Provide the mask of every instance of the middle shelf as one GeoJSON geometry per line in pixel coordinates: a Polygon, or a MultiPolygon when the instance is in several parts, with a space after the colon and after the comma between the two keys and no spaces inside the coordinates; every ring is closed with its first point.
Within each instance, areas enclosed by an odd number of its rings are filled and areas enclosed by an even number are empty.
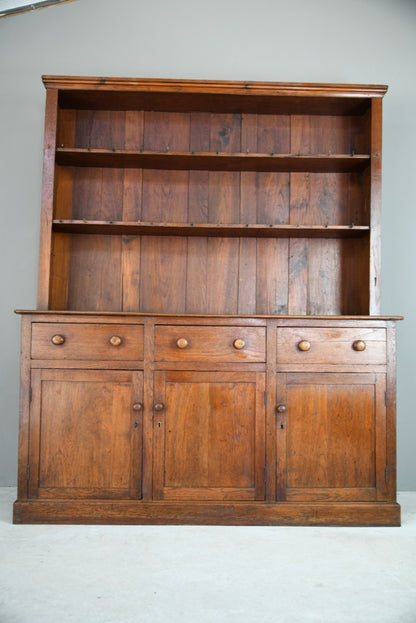
{"type": "Polygon", "coordinates": [[[365,236],[370,230],[369,226],[343,225],[301,225],[279,224],[250,224],[198,223],[167,223],[114,221],[54,219],[53,224],[53,231],[60,233],[123,235],[136,235],[199,236],[236,237],[309,238],[355,238],[365,236]]]}
{"type": "Polygon", "coordinates": [[[211,152],[183,152],[177,151],[163,152],[138,150],[68,148],[60,147],[56,151],[56,161],[58,165],[72,166],[126,168],[144,168],[174,170],[248,171],[281,172],[338,172],[361,171],[370,165],[371,159],[369,154],[321,154],[305,155],[297,154],[241,152],[237,153],[211,152]]]}

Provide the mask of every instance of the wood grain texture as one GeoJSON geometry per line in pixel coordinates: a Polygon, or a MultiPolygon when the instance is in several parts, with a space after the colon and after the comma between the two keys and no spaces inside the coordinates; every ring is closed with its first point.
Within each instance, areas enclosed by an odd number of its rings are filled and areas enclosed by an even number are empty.
{"type": "Polygon", "coordinates": [[[400,526],[400,505],[393,503],[336,502],[330,503],[293,503],[263,504],[256,502],[237,503],[193,502],[168,502],[146,503],[131,501],[58,501],[34,500],[29,502],[17,501],[14,506],[14,523],[54,523],[71,524],[75,522],[90,524],[179,524],[202,525],[235,525],[346,526],[400,526]]]}
{"type": "Polygon", "coordinates": [[[286,406],[287,416],[284,423],[286,441],[278,443],[278,451],[285,452],[284,471],[280,475],[281,487],[286,489],[283,494],[284,499],[292,501],[318,501],[329,500],[360,501],[386,499],[384,476],[379,466],[383,461],[385,444],[379,440],[385,439],[385,409],[379,397],[383,391],[384,379],[382,375],[378,378],[370,374],[356,375],[324,374],[299,374],[288,375],[280,380],[280,394],[286,406]]]}
{"type": "Polygon", "coordinates": [[[164,326],[157,326],[155,330],[155,361],[179,362],[184,361],[209,361],[214,363],[225,362],[237,362],[241,363],[258,362],[264,362],[266,357],[265,346],[266,333],[264,327],[227,327],[213,326],[201,327],[189,325],[180,327],[164,326]],[[237,349],[232,345],[236,339],[242,339],[245,346],[241,349],[237,349]],[[186,339],[188,345],[182,349],[177,347],[177,339],[186,339]]]}
{"type": "Polygon", "coordinates": [[[155,495],[158,499],[173,500],[247,500],[262,499],[264,492],[263,476],[264,458],[264,422],[262,401],[257,400],[256,394],[264,388],[262,376],[250,373],[227,373],[168,372],[158,375],[157,396],[162,398],[163,410],[154,417],[158,474],[155,495]],[[256,379],[260,386],[256,390],[256,379]]]}
{"type": "Polygon", "coordinates": [[[143,326],[129,326],[118,324],[86,324],[58,323],[32,323],[31,355],[32,359],[77,359],[81,360],[86,359],[123,361],[128,360],[138,361],[143,359],[143,326]],[[63,344],[55,345],[52,341],[52,337],[56,335],[62,336],[63,344]],[[114,347],[110,341],[113,336],[120,337],[120,344],[114,347]]]}
{"type": "Polygon", "coordinates": [[[38,309],[49,309],[49,304],[51,259],[52,233],[51,227],[53,215],[54,193],[56,140],[58,109],[58,91],[50,88],[47,92],[45,110],[44,148],[43,161],[42,198],[40,240],[38,270],[38,288],[37,305],[38,309]]]}
{"type": "Polygon", "coordinates": [[[140,454],[142,421],[132,410],[132,403],[142,400],[142,389],[139,382],[134,382],[132,372],[86,371],[75,371],[70,374],[45,370],[34,373],[33,386],[36,397],[31,409],[31,430],[39,433],[31,436],[30,445],[31,467],[29,489],[35,497],[70,499],[81,497],[98,498],[113,497],[118,499],[130,496],[133,490],[135,497],[140,497],[140,454]]]}
{"type": "Polygon", "coordinates": [[[381,143],[381,101],[387,87],[376,85],[345,85],[99,78],[46,76],[47,93],[38,312],[23,312],[18,499],[14,508],[14,522],[203,523],[254,525],[399,525],[401,508],[395,503],[395,358],[394,317],[369,317],[379,309],[381,143]]]}

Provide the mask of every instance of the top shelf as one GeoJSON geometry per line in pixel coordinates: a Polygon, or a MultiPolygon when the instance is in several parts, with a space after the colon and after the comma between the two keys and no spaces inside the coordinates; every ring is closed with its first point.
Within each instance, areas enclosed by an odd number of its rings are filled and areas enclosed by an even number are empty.
{"type": "Polygon", "coordinates": [[[43,81],[47,89],[58,89],[60,107],[74,109],[189,111],[257,113],[267,114],[288,114],[349,115],[362,114],[370,107],[371,99],[383,97],[388,87],[382,85],[288,83],[236,81],[146,79],[63,76],[43,76],[43,81]]]}
{"type": "Polygon", "coordinates": [[[286,154],[246,153],[201,152],[167,152],[100,149],[68,148],[59,147],[56,151],[56,164],[67,166],[133,168],[140,168],[180,170],[246,171],[287,172],[339,172],[362,171],[370,164],[371,159],[369,154],[318,154],[308,155],[286,154]]]}

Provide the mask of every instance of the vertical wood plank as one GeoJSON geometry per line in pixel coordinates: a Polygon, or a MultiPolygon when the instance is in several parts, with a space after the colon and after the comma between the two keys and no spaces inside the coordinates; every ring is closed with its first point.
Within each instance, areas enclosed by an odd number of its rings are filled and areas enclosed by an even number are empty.
{"type": "Polygon", "coordinates": [[[157,464],[153,459],[153,443],[154,439],[153,428],[153,405],[157,402],[164,402],[164,399],[154,393],[159,389],[155,386],[158,372],[154,373],[153,364],[155,359],[154,352],[154,331],[155,319],[151,317],[146,317],[143,319],[144,325],[144,364],[143,377],[144,381],[143,396],[143,459],[142,497],[144,501],[149,501],[152,499],[153,481],[153,466],[157,464]]]}
{"type": "Polygon", "coordinates": [[[122,220],[127,221],[138,221],[142,220],[142,169],[132,169],[124,169],[123,174],[123,185],[122,208],[122,220]]]}
{"type": "Polygon", "coordinates": [[[52,244],[51,255],[52,257],[50,283],[50,296],[49,309],[56,310],[65,310],[68,305],[68,290],[71,244],[71,234],[61,234],[55,233],[52,240],[52,244]]]}
{"type": "MultiPolygon", "coordinates": [[[[208,241],[206,237],[198,237],[189,236],[187,242],[186,305],[184,310],[188,313],[204,313],[207,307],[208,241]]],[[[193,223],[204,223],[208,221],[208,183],[209,175],[208,171],[189,171],[189,189],[188,222],[193,223]]],[[[195,144],[204,146],[209,130],[206,118],[210,116],[204,114],[197,118],[201,125],[198,129],[200,133],[195,132],[197,136],[193,138],[195,144]]]]}
{"type": "Polygon", "coordinates": [[[241,151],[241,114],[211,114],[210,129],[210,150],[214,152],[216,151],[221,152],[233,153],[241,151]]]}
{"type": "Polygon", "coordinates": [[[250,152],[258,152],[257,133],[257,114],[241,114],[241,151],[249,153],[250,152]]]}
{"type": "Polygon", "coordinates": [[[72,219],[104,220],[104,216],[101,212],[102,196],[102,188],[103,168],[98,168],[79,167],[73,169],[74,176],[73,195],[73,200],[72,219]]]}
{"type": "Polygon", "coordinates": [[[374,452],[375,468],[375,477],[377,488],[377,500],[386,500],[391,492],[388,481],[389,474],[385,471],[390,467],[389,460],[387,453],[387,420],[386,397],[386,374],[377,374],[374,390],[374,403],[373,407],[375,435],[375,448],[374,452]]]}
{"type": "Polygon", "coordinates": [[[238,305],[237,314],[256,314],[256,293],[257,271],[257,241],[253,238],[240,238],[239,243],[238,287],[238,305]]]}
{"type": "Polygon", "coordinates": [[[206,313],[205,311],[208,307],[208,238],[196,236],[188,238],[186,277],[186,300],[185,309],[186,313],[206,313]]]}
{"type": "Polygon", "coordinates": [[[82,148],[124,149],[125,144],[125,111],[117,111],[93,110],[95,111],[77,110],[76,146],[82,148]]]}
{"type": "MultiPolygon", "coordinates": [[[[265,373],[257,373],[255,387],[255,404],[254,443],[254,468],[255,490],[255,500],[264,500],[266,491],[266,480],[267,474],[265,473],[266,459],[266,443],[265,439],[266,423],[265,386],[265,373]]],[[[239,422],[239,413],[237,409],[237,422],[239,422]]],[[[248,450],[253,452],[249,445],[248,450]]]]}
{"type": "Polygon", "coordinates": [[[58,111],[58,89],[47,89],[46,98],[43,164],[42,193],[41,221],[39,254],[38,271],[38,286],[37,309],[48,309],[49,302],[51,264],[51,257],[50,252],[51,248],[55,174],[55,160],[56,138],[58,111]]]}
{"type": "Polygon", "coordinates": [[[190,143],[189,147],[190,151],[210,151],[210,125],[211,117],[210,113],[206,113],[192,112],[190,115],[190,143]]]}
{"type": "Polygon", "coordinates": [[[308,279],[309,247],[307,239],[297,238],[293,238],[289,240],[289,262],[288,293],[288,314],[299,315],[307,314],[308,306],[308,279]]]}
{"type": "MultiPolygon", "coordinates": [[[[153,500],[158,500],[163,499],[164,477],[165,432],[165,412],[155,412],[152,405],[153,451],[152,450],[153,460],[152,494],[153,500]],[[162,423],[158,427],[158,421],[162,423]]],[[[166,372],[159,371],[155,371],[154,376],[154,399],[153,403],[161,403],[166,405],[166,372]]]]}
{"type": "Polygon", "coordinates": [[[30,365],[31,335],[31,316],[24,314],[21,318],[21,338],[20,386],[19,405],[19,431],[18,454],[18,499],[26,499],[28,495],[27,465],[29,464],[29,446],[30,406],[30,394],[31,388],[30,365]]]}
{"type": "Polygon", "coordinates": [[[238,300],[238,290],[239,240],[235,238],[227,238],[208,238],[208,261],[207,284],[207,313],[220,314],[233,314],[237,313],[238,300]]]}
{"type": "Polygon", "coordinates": [[[291,115],[290,120],[290,153],[295,154],[307,155],[311,153],[311,144],[310,137],[311,132],[310,125],[310,116],[306,115],[291,115]]]}
{"type": "Polygon", "coordinates": [[[124,148],[128,150],[138,150],[143,149],[144,133],[144,111],[138,110],[125,111],[125,137],[124,148]]]}
{"type": "Polygon", "coordinates": [[[124,170],[122,169],[109,169],[103,169],[102,184],[102,199],[100,209],[101,220],[122,220],[123,200],[124,170]]]}
{"type": "Polygon", "coordinates": [[[342,313],[349,315],[364,315],[368,314],[369,304],[369,237],[362,239],[347,239],[342,241],[341,264],[341,269],[340,278],[342,285],[342,313]]]}
{"type": "Polygon", "coordinates": [[[32,390],[32,400],[30,404],[29,427],[29,452],[28,463],[30,466],[30,477],[27,486],[27,494],[29,498],[38,498],[39,481],[40,459],[40,440],[41,418],[41,377],[42,371],[38,369],[33,369],[30,374],[30,382],[32,390]]]}
{"type": "Polygon", "coordinates": [[[143,174],[142,220],[152,222],[187,222],[188,212],[188,195],[189,173],[185,171],[156,170],[144,169],[143,174]]]}
{"type": "Polygon", "coordinates": [[[288,239],[263,238],[265,239],[257,239],[257,314],[287,314],[288,304],[288,239]]]}
{"type": "Polygon", "coordinates": [[[147,236],[142,238],[141,247],[141,272],[140,295],[140,312],[185,313],[186,285],[184,276],[186,275],[186,240],[182,237],[147,236]]]}
{"type": "Polygon", "coordinates": [[[136,403],[141,403],[143,406],[143,372],[137,371],[132,373],[132,390],[130,410],[131,417],[130,422],[131,439],[130,448],[130,497],[133,499],[140,499],[142,496],[142,475],[143,453],[143,407],[141,412],[134,411],[132,407],[136,403]]]}
{"type": "Polygon", "coordinates": [[[225,172],[209,171],[209,178],[208,204],[209,214],[209,222],[214,223],[238,223],[240,215],[240,172],[225,172]]]}
{"type": "Polygon", "coordinates": [[[290,115],[267,115],[257,114],[257,148],[260,153],[290,153],[290,115]]]}
{"type": "Polygon", "coordinates": [[[308,314],[314,315],[329,314],[333,314],[338,315],[342,314],[342,293],[341,274],[342,240],[334,239],[309,239],[308,292],[308,314]]]}
{"type": "Polygon", "coordinates": [[[144,137],[143,146],[144,150],[165,151],[185,151],[189,150],[190,136],[190,114],[152,111],[144,111],[144,137]]]}
{"type": "Polygon", "coordinates": [[[257,223],[273,224],[288,223],[289,219],[289,173],[257,172],[256,177],[257,205],[257,223]]]}
{"type": "Polygon", "coordinates": [[[73,109],[58,109],[57,138],[57,146],[64,147],[72,147],[76,146],[76,127],[77,111],[73,109]]]}
{"type": "Polygon", "coordinates": [[[121,239],[121,310],[127,312],[136,312],[140,310],[140,294],[141,272],[140,260],[141,260],[141,236],[123,236],[121,239]]]}
{"type": "Polygon", "coordinates": [[[121,311],[121,236],[89,235],[73,235],[71,246],[71,261],[69,269],[68,300],[68,310],[121,311]]]}
{"type": "MultiPolygon", "coordinates": [[[[71,239],[71,235],[54,233],[52,237],[50,282],[49,309],[65,309],[67,305],[68,283],[68,275],[70,259],[71,239]]],[[[56,166],[55,173],[56,177],[55,200],[55,218],[68,219],[73,218],[72,210],[73,208],[73,169],[70,167],[62,167],[56,166]]]]}
{"type": "MultiPolygon", "coordinates": [[[[287,468],[287,426],[286,417],[277,416],[273,413],[274,432],[276,440],[275,450],[276,458],[276,500],[281,501],[286,500],[287,479],[288,475],[287,468]]],[[[287,373],[280,373],[276,375],[277,386],[276,384],[276,398],[275,405],[287,405],[287,373]]],[[[276,334],[274,333],[274,339],[276,334]]]]}
{"type": "Polygon", "coordinates": [[[386,336],[387,346],[387,357],[386,396],[387,400],[386,415],[386,464],[385,481],[386,479],[385,491],[386,499],[394,502],[396,499],[396,367],[397,363],[396,358],[396,326],[394,322],[389,322],[387,326],[386,336]]]}
{"type": "Polygon", "coordinates": [[[371,213],[370,256],[370,305],[369,314],[376,315],[380,313],[380,280],[381,248],[381,169],[382,159],[381,155],[382,145],[382,98],[373,98],[371,104],[371,179],[370,183],[371,213]]]}

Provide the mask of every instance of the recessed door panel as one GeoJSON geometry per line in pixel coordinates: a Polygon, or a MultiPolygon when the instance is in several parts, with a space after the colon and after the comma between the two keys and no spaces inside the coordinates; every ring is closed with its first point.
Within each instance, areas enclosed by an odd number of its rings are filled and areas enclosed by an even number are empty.
{"type": "Polygon", "coordinates": [[[156,372],[155,394],[163,407],[160,411],[155,411],[154,427],[156,464],[155,471],[155,496],[160,499],[251,500],[264,498],[264,375],[255,373],[177,372],[156,372]]]}
{"type": "Polygon", "coordinates": [[[379,499],[385,488],[384,470],[386,441],[385,422],[386,411],[384,402],[385,380],[383,375],[365,374],[278,374],[278,395],[285,408],[277,417],[278,498],[289,500],[340,500],[369,501],[379,499]]]}
{"type": "Polygon", "coordinates": [[[90,371],[42,370],[33,372],[32,381],[31,435],[30,442],[30,494],[38,497],[123,498],[140,497],[142,413],[142,374],[123,371],[90,371]]]}

